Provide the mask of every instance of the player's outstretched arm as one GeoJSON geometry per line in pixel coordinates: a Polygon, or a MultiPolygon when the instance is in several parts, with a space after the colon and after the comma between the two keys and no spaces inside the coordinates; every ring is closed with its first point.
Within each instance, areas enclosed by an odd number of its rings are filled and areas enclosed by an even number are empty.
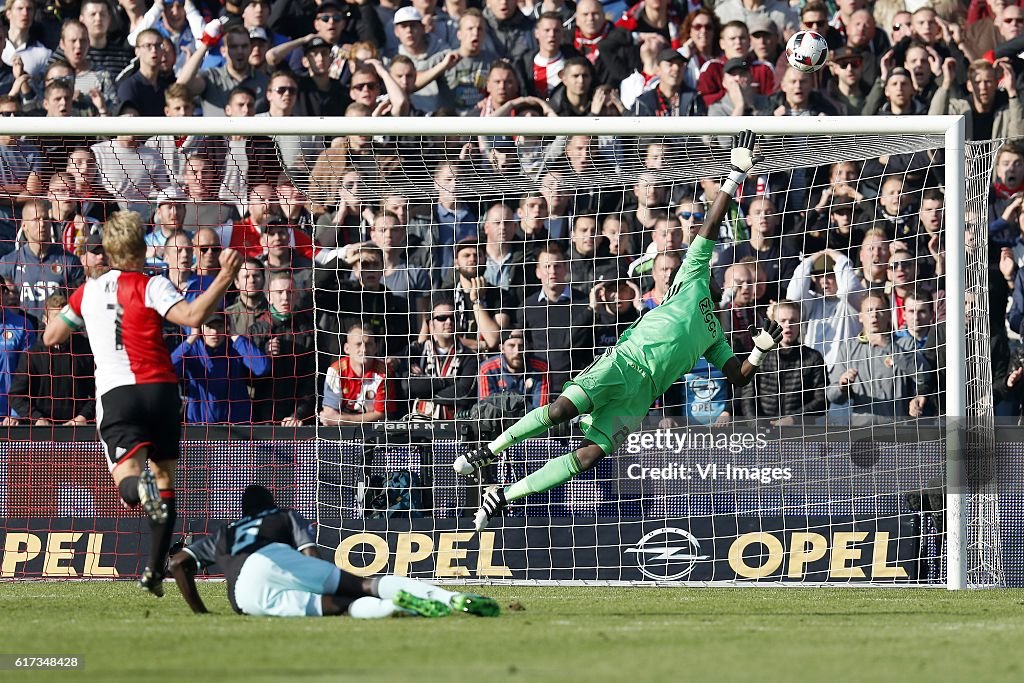
{"type": "Polygon", "coordinates": [[[755,347],[747,359],[741,363],[734,357],[730,358],[725,364],[723,371],[731,383],[736,386],[747,386],[760,366],[765,354],[777,347],[782,338],[782,327],[773,320],[765,320],[761,327],[751,326],[748,330],[753,338],[755,347]]]}
{"type": "Polygon", "coordinates": [[[195,560],[189,553],[183,551],[175,554],[169,561],[170,570],[176,582],[183,597],[194,613],[200,614],[208,612],[198,592],[194,578],[198,567],[195,560]]]}
{"type": "Polygon", "coordinates": [[[744,182],[750,169],[756,164],[764,160],[764,156],[754,151],[759,136],[748,130],[735,137],[730,155],[731,171],[714,201],[698,234],[707,239],[717,240],[719,235],[721,222],[727,212],[736,191],[744,182]]]}
{"type": "Polygon", "coordinates": [[[182,326],[197,328],[214,312],[220,307],[222,298],[233,283],[242,263],[242,257],[238,252],[232,249],[224,249],[221,253],[219,261],[221,268],[214,280],[206,290],[191,302],[183,300],[173,305],[167,312],[165,317],[171,323],[182,326]]]}

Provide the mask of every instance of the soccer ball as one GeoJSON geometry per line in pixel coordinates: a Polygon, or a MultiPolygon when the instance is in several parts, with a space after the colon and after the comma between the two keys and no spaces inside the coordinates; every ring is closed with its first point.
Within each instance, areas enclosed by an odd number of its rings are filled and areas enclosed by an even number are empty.
{"type": "Polygon", "coordinates": [[[786,46],[786,54],[788,62],[792,67],[802,72],[809,73],[815,72],[826,63],[828,55],[828,48],[827,43],[821,35],[811,31],[800,31],[791,36],[786,46]]]}

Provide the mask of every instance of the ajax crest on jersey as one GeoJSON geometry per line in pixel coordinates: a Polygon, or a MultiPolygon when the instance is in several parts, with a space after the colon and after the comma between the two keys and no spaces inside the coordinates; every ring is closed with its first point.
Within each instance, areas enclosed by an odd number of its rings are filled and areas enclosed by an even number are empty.
{"type": "Polygon", "coordinates": [[[828,48],[827,43],[821,35],[811,31],[801,31],[792,35],[786,45],[786,54],[789,65],[802,72],[809,73],[817,71],[826,63],[828,56],[828,48]]]}

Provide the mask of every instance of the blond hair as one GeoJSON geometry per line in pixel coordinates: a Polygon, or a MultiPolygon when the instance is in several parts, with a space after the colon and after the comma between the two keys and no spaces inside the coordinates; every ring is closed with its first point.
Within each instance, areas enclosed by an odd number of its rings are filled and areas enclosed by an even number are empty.
{"type": "Polygon", "coordinates": [[[103,244],[107,261],[112,268],[123,270],[132,270],[139,269],[144,262],[146,254],[145,233],[140,215],[133,211],[118,211],[113,213],[105,223],[103,231],[103,244]]]}

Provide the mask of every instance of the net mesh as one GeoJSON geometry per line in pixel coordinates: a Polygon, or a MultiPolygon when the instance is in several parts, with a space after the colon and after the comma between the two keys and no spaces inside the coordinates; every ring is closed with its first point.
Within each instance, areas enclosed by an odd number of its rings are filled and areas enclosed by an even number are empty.
{"type": "Polygon", "coordinates": [[[968,537],[967,578],[970,585],[1000,585],[1003,581],[1003,566],[999,538],[988,533],[985,527],[999,528],[998,484],[993,405],[992,337],[1005,326],[1004,310],[989,300],[990,242],[987,226],[991,219],[989,203],[990,175],[996,153],[1003,141],[971,143],[968,147],[966,168],[967,182],[965,217],[968,234],[975,238],[967,243],[967,370],[968,472],[968,537]]]}
{"type": "MultiPolygon", "coordinates": [[[[749,387],[735,391],[705,358],[657,398],[643,426],[612,456],[563,486],[516,502],[479,538],[468,531],[484,485],[513,482],[581,444],[580,425],[514,446],[475,480],[456,475],[451,462],[468,447],[488,440],[528,409],[553,401],[565,381],[593,363],[633,321],[660,304],[729,166],[725,136],[448,136],[306,136],[263,137],[45,138],[10,140],[27,163],[9,171],[25,191],[2,216],[5,321],[25,346],[7,354],[8,431],[0,464],[6,534],[16,555],[4,576],[42,576],[47,552],[33,553],[27,534],[74,531],[76,548],[117,556],[121,573],[135,572],[133,513],[120,510],[90,426],[95,418],[87,349],[28,350],[46,315],[46,298],[100,272],[90,237],[116,209],[136,209],[149,227],[147,272],[165,274],[189,297],[217,271],[216,250],[232,248],[251,258],[225,302],[224,327],[199,332],[167,326],[164,337],[180,374],[187,427],[179,477],[183,530],[198,535],[234,513],[237,494],[256,480],[318,523],[320,541],[343,567],[360,574],[384,570],[462,580],[673,581],[755,580],[940,583],[944,580],[942,488],[945,458],[943,338],[935,333],[945,317],[942,137],[933,135],[767,136],[759,144],[764,157],[725,217],[711,267],[724,298],[714,313],[739,358],[753,349],[747,327],[769,315],[800,331],[749,387]],[[53,261],[29,274],[17,255],[48,242],[53,261]],[[29,193],[47,197],[45,227],[26,217],[29,193]],[[872,303],[870,331],[859,308],[872,303]]],[[[988,586],[1002,581],[996,483],[985,455],[993,452],[986,229],[977,229],[968,251],[968,390],[971,469],[969,582],[988,586]]],[[[967,223],[985,216],[993,148],[969,147],[967,223]]]]}

